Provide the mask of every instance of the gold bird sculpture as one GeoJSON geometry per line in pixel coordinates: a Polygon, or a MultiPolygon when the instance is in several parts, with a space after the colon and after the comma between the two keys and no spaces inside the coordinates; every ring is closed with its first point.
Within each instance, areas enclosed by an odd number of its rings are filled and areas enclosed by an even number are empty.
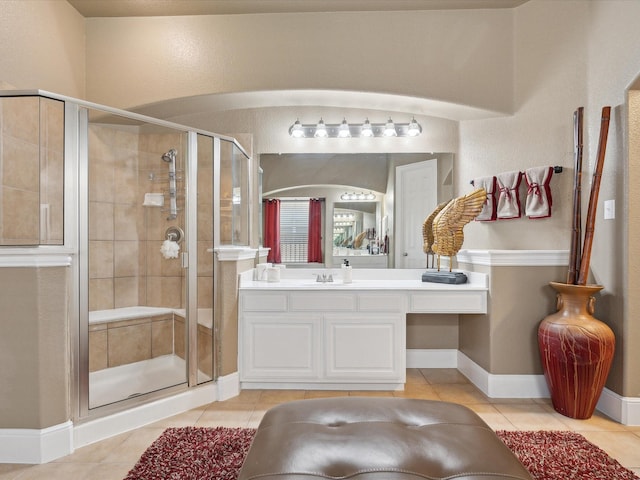
{"type": "Polygon", "coordinates": [[[360,247],[361,247],[366,234],[366,231],[364,231],[357,235],[354,241],[354,248],[356,249],[360,249],[360,247]]]}
{"type": "MultiPolygon", "coordinates": [[[[461,249],[464,239],[463,230],[464,226],[476,217],[481,211],[486,200],[487,195],[484,188],[479,188],[468,194],[451,200],[435,217],[433,221],[433,231],[434,239],[432,247],[433,252],[438,256],[437,265],[438,272],[440,269],[440,256],[444,255],[452,258],[461,249]]],[[[451,260],[449,271],[453,268],[451,260]]]]}
{"type": "Polygon", "coordinates": [[[432,249],[433,241],[434,243],[433,226],[433,221],[436,216],[449,202],[443,202],[437,206],[434,210],[425,220],[423,224],[422,232],[423,236],[423,250],[427,257],[427,263],[426,268],[430,268],[429,265],[429,259],[431,256],[431,268],[435,267],[435,255],[432,249]]]}

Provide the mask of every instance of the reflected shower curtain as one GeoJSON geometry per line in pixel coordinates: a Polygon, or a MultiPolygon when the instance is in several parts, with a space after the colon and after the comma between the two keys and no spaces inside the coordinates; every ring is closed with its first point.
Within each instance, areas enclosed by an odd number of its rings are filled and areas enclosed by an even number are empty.
{"type": "Polygon", "coordinates": [[[323,262],[322,253],[322,237],[321,233],[322,225],[322,200],[318,199],[309,199],[309,206],[308,237],[308,252],[307,263],[316,262],[321,263],[323,262]]]}
{"type": "Polygon", "coordinates": [[[281,263],[280,238],[280,200],[276,199],[268,199],[263,201],[264,205],[264,247],[270,248],[267,259],[268,262],[273,263],[281,263]]]}

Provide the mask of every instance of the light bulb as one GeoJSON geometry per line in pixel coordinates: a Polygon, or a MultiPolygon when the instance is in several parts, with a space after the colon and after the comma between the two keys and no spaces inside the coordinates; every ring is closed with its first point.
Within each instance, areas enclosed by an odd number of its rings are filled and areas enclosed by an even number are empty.
{"type": "Polygon", "coordinates": [[[351,135],[349,125],[344,118],[339,128],[338,135],[338,137],[342,138],[346,138],[351,137],[351,135]]]}
{"type": "Polygon", "coordinates": [[[305,136],[303,128],[299,120],[296,120],[294,124],[292,126],[289,131],[290,135],[291,136],[295,138],[302,138],[305,136]]]}
{"type": "Polygon", "coordinates": [[[316,131],[315,132],[314,137],[327,137],[328,133],[325,124],[321,118],[318,123],[316,127],[316,131]]]}
{"type": "Polygon", "coordinates": [[[374,133],[371,125],[368,119],[366,119],[361,129],[361,136],[364,137],[373,137],[374,133]]]}
{"type": "Polygon", "coordinates": [[[397,133],[395,129],[395,125],[390,117],[384,128],[384,130],[383,135],[388,137],[391,136],[397,136],[397,133]]]}
{"type": "Polygon", "coordinates": [[[407,132],[408,136],[418,136],[421,132],[422,131],[421,127],[415,119],[414,117],[411,122],[409,124],[407,132]]]}

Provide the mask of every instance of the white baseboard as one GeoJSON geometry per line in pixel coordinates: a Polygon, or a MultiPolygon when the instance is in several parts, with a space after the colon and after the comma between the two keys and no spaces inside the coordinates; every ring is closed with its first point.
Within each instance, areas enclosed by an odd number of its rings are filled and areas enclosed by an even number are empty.
{"type": "Polygon", "coordinates": [[[74,447],[78,448],[143,426],[168,417],[217,400],[217,384],[212,383],[148,403],[120,412],[83,423],[74,426],[74,447]]]}
{"type": "Polygon", "coordinates": [[[633,426],[640,426],[640,398],[636,397],[623,397],[610,390],[605,388],[602,393],[596,407],[597,409],[614,420],[624,425],[633,426]]]}
{"type": "MultiPolygon", "coordinates": [[[[407,349],[407,368],[456,368],[487,396],[491,398],[550,398],[550,393],[543,375],[495,375],[489,373],[463,353],[456,350],[429,350],[407,349]]],[[[605,388],[602,393],[598,403],[596,409],[623,425],[640,425],[640,397],[623,397],[605,388]]]]}
{"type": "Polygon", "coordinates": [[[406,364],[407,368],[457,368],[458,362],[457,357],[458,353],[458,349],[407,349],[406,354],[406,364]]]}
{"type": "Polygon", "coordinates": [[[224,376],[218,377],[217,382],[217,401],[223,401],[232,398],[240,394],[240,389],[239,372],[232,372],[234,373],[224,376]]]}
{"type": "Polygon", "coordinates": [[[456,368],[486,395],[491,398],[549,398],[549,392],[543,375],[494,375],[489,373],[461,352],[455,349],[407,349],[407,368],[456,368]]]}
{"type": "Polygon", "coordinates": [[[497,375],[491,374],[485,370],[473,361],[462,352],[458,352],[458,364],[457,368],[475,385],[486,395],[491,398],[549,398],[550,394],[543,375],[497,375]]]}
{"type": "Polygon", "coordinates": [[[43,429],[0,429],[0,463],[34,464],[45,463],[69,454],[73,452],[73,425],[71,421],[43,429]]]}

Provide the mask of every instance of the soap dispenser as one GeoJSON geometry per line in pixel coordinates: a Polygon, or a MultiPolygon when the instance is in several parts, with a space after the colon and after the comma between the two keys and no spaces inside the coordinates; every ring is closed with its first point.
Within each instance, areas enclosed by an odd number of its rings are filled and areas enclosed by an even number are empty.
{"type": "Polygon", "coordinates": [[[352,283],[352,268],[349,264],[349,261],[345,259],[344,262],[341,267],[343,283],[348,284],[348,283],[352,283]]]}

